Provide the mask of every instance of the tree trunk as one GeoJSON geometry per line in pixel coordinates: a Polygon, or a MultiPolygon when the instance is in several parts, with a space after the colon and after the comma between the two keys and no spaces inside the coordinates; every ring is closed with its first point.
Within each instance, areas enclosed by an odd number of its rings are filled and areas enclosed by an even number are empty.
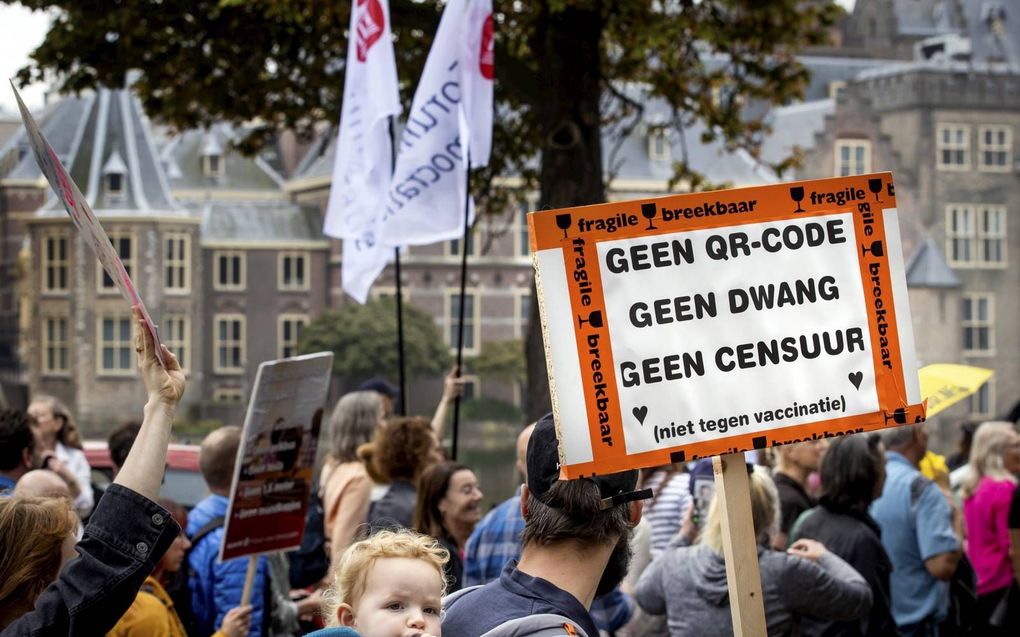
{"type": "MultiPolygon", "coordinates": [[[[603,181],[600,118],[600,41],[604,22],[598,11],[572,7],[551,14],[547,8],[532,42],[541,70],[537,79],[544,99],[538,108],[545,127],[541,160],[539,210],[605,202],[605,194],[603,181]]],[[[528,386],[526,412],[530,421],[535,421],[551,409],[545,353],[535,288],[525,348],[526,352],[528,386]]]]}

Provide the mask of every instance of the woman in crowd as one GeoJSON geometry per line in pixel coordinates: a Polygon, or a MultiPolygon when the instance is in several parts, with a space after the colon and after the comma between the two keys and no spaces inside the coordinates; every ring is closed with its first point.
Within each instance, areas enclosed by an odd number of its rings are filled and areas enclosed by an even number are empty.
{"type": "Polygon", "coordinates": [[[650,554],[653,559],[663,552],[669,543],[677,534],[692,499],[689,487],[690,478],[685,466],[669,464],[651,469],[642,477],[642,488],[651,488],[654,496],[644,504],[642,519],[648,520],[650,527],[650,554]]]}
{"type": "MultiPolygon", "coordinates": [[[[753,525],[756,533],[768,635],[790,635],[799,617],[808,616],[855,621],[868,613],[871,603],[871,593],[864,579],[840,558],[813,540],[799,540],[785,552],[770,550],[771,534],[777,530],[779,511],[778,495],[774,485],[764,469],[756,468],[750,477],[750,485],[753,525]]],[[[649,566],[638,583],[636,599],[645,611],[654,614],[666,614],[671,637],[729,635],[733,632],[724,559],[720,508],[717,498],[711,505],[706,525],[699,541],[694,546],[670,548],[649,566]]]]}
{"type": "MultiPolygon", "coordinates": [[[[979,621],[985,621],[992,617],[1000,603],[1008,603],[1008,593],[1015,577],[1010,554],[1009,509],[1020,471],[1020,436],[1010,422],[985,422],[978,427],[973,440],[969,462],[969,469],[960,488],[967,531],[966,552],[977,574],[978,611],[979,621]]],[[[981,634],[994,635],[1007,634],[1002,627],[994,627],[990,625],[981,625],[981,634]]],[[[1000,616],[1007,611],[1015,614],[1019,609],[999,609],[1000,616]]]]}
{"type": "Polygon", "coordinates": [[[76,525],[64,501],[14,497],[0,501],[0,633],[0,637],[47,635],[102,635],[111,629],[131,604],[143,582],[181,532],[168,511],[156,503],[162,479],[172,421],[185,387],[185,377],[175,356],[163,346],[166,369],[157,361],[154,344],[136,307],[135,347],[138,354],[138,363],[147,392],[143,423],[132,450],[85,528],[81,541],[74,545],[76,525]],[[78,557],[67,561],[76,552],[78,557]]]}
{"type": "MultiPolygon", "coordinates": [[[[107,637],[188,637],[185,628],[164,585],[170,577],[179,571],[191,544],[183,530],[187,527],[187,512],[185,508],[172,500],[160,499],[159,503],[168,510],[181,527],[181,531],[162,558],[155,569],[146,579],[132,604],[107,637]]],[[[213,637],[243,637],[248,634],[251,618],[251,606],[231,609],[226,615],[222,625],[213,637]]]]}
{"type": "Polygon", "coordinates": [[[881,495],[885,479],[885,460],[880,438],[876,436],[854,435],[834,439],[822,461],[821,470],[822,492],[819,506],[806,513],[794,527],[793,540],[804,538],[818,541],[847,562],[863,577],[871,589],[873,602],[870,614],[855,622],[804,618],[801,629],[803,636],[870,636],[879,637],[897,633],[891,610],[890,585],[891,562],[881,542],[879,525],[868,513],[869,504],[881,495]]]}
{"type": "Polygon", "coordinates": [[[379,393],[372,391],[359,391],[346,394],[337,403],[330,418],[329,429],[331,438],[329,454],[320,476],[320,491],[323,503],[325,535],[330,541],[331,563],[335,564],[337,559],[354,539],[358,527],[366,522],[372,485],[364,464],[357,456],[358,447],[370,440],[383,422],[383,408],[379,393]]]}
{"type": "Polygon", "coordinates": [[[481,517],[480,507],[483,495],[476,476],[470,468],[460,463],[445,461],[429,467],[421,476],[417,505],[414,518],[415,531],[435,537],[450,552],[450,558],[445,567],[449,593],[461,589],[463,572],[463,551],[468,539],[481,517]]]}
{"type": "Polygon", "coordinates": [[[36,437],[36,453],[45,464],[44,466],[54,471],[64,478],[72,492],[74,509],[84,519],[90,514],[94,504],[91,482],[91,469],[83,452],[81,439],[70,411],[60,400],[52,396],[38,395],[32,400],[27,411],[33,422],[33,431],[36,437]],[[49,456],[55,456],[56,461],[48,460],[49,456]]]}
{"type": "Polygon", "coordinates": [[[417,481],[427,467],[441,459],[438,454],[438,446],[429,422],[421,417],[396,418],[376,432],[373,442],[359,451],[359,455],[367,462],[370,475],[387,485],[385,493],[371,503],[367,519],[370,534],[385,528],[395,529],[411,528],[417,501],[417,481]]]}

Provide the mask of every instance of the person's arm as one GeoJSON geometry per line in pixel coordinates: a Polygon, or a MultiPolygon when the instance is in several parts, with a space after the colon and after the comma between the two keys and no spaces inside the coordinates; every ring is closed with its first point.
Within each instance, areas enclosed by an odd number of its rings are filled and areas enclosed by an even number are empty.
{"type": "Polygon", "coordinates": [[[135,345],[138,363],[148,398],[144,408],[144,418],[139,432],[123,465],[114,480],[114,484],[119,484],[151,500],[158,499],[162,482],[172,424],[176,408],[185,390],[185,378],[177,358],[162,344],[162,354],[168,366],[164,370],[156,358],[154,342],[142,320],[140,311],[136,306],[133,311],[136,321],[135,345]]]}
{"type": "Polygon", "coordinates": [[[436,436],[437,440],[442,441],[445,428],[448,417],[449,408],[457,398],[462,395],[464,381],[459,375],[457,367],[455,366],[444,379],[443,394],[437,407],[431,422],[432,428],[436,436]]]}
{"type": "Polygon", "coordinates": [[[860,619],[869,613],[872,603],[872,593],[866,581],[855,569],[815,540],[802,539],[793,543],[787,552],[792,557],[787,560],[782,577],[781,591],[784,596],[786,606],[796,613],[817,618],[847,621],[860,619]]]}
{"type": "Polygon", "coordinates": [[[667,610],[662,578],[663,565],[670,559],[672,551],[667,551],[662,554],[647,567],[637,583],[634,599],[644,612],[653,615],[661,615],[666,614],[667,610]]]}
{"type": "Polygon", "coordinates": [[[337,497],[336,512],[331,526],[328,530],[330,542],[331,564],[336,565],[339,558],[352,542],[357,532],[358,527],[366,522],[370,503],[372,486],[371,482],[366,475],[357,475],[349,480],[337,497]]]}
{"type": "Polygon", "coordinates": [[[225,615],[220,629],[215,632],[212,637],[245,637],[249,634],[251,620],[252,610],[251,606],[231,608],[225,615]]]}
{"type": "MultiPolygon", "coordinates": [[[[155,502],[162,478],[172,415],[184,390],[184,378],[175,357],[164,348],[169,372],[159,367],[151,337],[142,328],[135,338],[138,362],[149,397],[140,433],[125,462],[126,471],[122,470],[94,512],[76,548],[79,557],[70,561],[61,572],[57,581],[49,586],[36,601],[35,609],[10,624],[0,633],[2,637],[72,634],[103,634],[110,630],[130,606],[144,581],[181,531],[169,512],[155,502]]],[[[135,318],[140,316],[136,307],[135,318]]]]}
{"type": "Polygon", "coordinates": [[[930,484],[920,495],[917,502],[917,535],[919,551],[927,570],[932,577],[942,581],[948,581],[955,571],[962,555],[962,516],[950,497],[945,494],[934,484],[930,484]]]}

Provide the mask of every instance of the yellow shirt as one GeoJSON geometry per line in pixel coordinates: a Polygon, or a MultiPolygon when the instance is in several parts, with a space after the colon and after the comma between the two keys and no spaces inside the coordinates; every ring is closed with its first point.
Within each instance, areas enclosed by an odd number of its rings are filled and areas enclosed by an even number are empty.
{"type": "Polygon", "coordinates": [[[184,627],[174,609],[173,602],[165,590],[155,578],[149,576],[130,607],[107,637],[187,637],[184,627]]]}
{"type": "MultiPolygon", "coordinates": [[[[135,600],[113,629],[108,633],[107,637],[187,637],[186,631],[175,610],[172,600],[156,578],[149,576],[145,581],[135,600]]],[[[212,637],[225,637],[221,631],[217,631],[212,637]]]]}

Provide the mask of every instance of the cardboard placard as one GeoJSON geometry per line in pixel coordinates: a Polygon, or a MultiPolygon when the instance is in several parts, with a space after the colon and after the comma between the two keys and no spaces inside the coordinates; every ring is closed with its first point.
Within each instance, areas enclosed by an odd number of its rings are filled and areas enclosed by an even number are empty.
{"type": "Polygon", "coordinates": [[[327,395],[333,360],[331,351],[260,363],[247,412],[236,462],[220,555],[221,560],[297,548],[302,543],[322,417],[323,405],[327,395]]]}
{"type": "Polygon", "coordinates": [[[139,306],[145,324],[155,342],[155,353],[161,365],[166,366],[159,340],[157,327],[152,320],[125,267],[105,231],[95,216],[87,200],[60,161],[36,123],[11,82],[31,147],[37,163],[57,197],[61,201],[76,227],[124,298],[133,306],[139,306]]]}
{"type": "Polygon", "coordinates": [[[536,212],[529,215],[529,228],[564,478],[677,462],[808,439],[923,421],[892,174],[882,173],[536,212]]]}

